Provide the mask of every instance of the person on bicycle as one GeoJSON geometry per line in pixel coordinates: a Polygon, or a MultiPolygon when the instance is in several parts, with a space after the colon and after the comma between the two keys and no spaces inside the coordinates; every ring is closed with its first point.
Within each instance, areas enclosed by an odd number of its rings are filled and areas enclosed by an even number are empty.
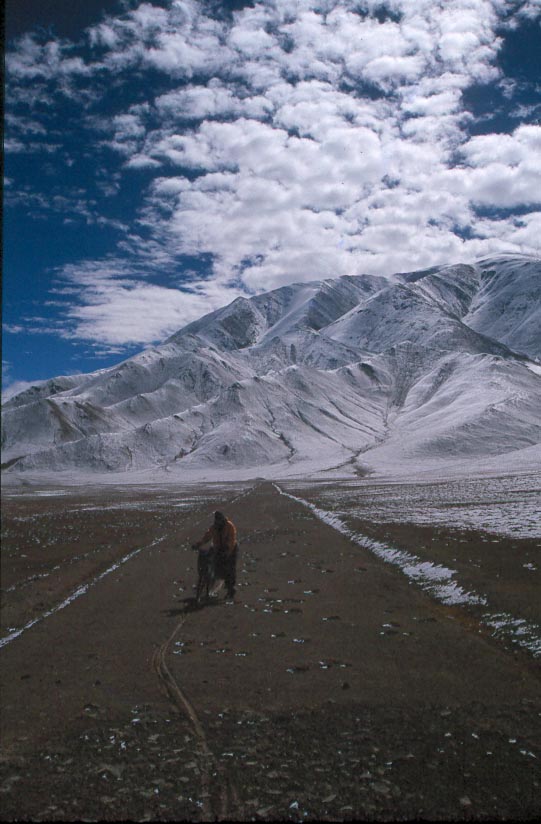
{"type": "Polygon", "coordinates": [[[226,586],[227,597],[233,599],[235,595],[236,573],[236,566],[238,553],[237,532],[235,525],[221,511],[215,511],[214,516],[214,522],[197,543],[193,544],[194,549],[198,549],[211,540],[214,552],[215,578],[223,578],[226,586]]]}

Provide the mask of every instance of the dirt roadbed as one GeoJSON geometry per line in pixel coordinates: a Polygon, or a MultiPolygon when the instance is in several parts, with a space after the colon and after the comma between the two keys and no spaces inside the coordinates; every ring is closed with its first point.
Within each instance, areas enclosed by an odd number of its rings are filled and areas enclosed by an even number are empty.
{"type": "Polygon", "coordinates": [[[356,545],[267,482],[241,488],[149,492],[112,489],[105,494],[6,498],[3,517],[1,686],[2,690],[2,758],[0,764],[1,820],[484,820],[534,820],[541,814],[541,695],[538,663],[526,653],[518,653],[484,633],[466,611],[435,602],[395,568],[356,545]],[[238,525],[241,543],[237,598],[233,604],[220,595],[202,609],[193,609],[196,556],[188,545],[202,534],[215,508],[223,509],[238,525]]]}

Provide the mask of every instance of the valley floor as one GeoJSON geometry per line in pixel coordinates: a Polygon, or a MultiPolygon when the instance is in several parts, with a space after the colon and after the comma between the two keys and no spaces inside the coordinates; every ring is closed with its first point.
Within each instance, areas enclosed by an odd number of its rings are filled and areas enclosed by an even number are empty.
{"type": "Polygon", "coordinates": [[[55,489],[11,492],[3,499],[1,682],[3,751],[0,763],[1,820],[484,820],[535,820],[541,815],[541,740],[539,543],[532,527],[526,535],[466,521],[420,523],[412,515],[422,494],[396,486],[387,496],[371,485],[294,484],[264,482],[193,487],[55,489]],[[226,602],[221,592],[200,610],[193,607],[196,555],[189,547],[203,533],[218,507],[238,524],[241,547],[236,603],[226,602]]]}

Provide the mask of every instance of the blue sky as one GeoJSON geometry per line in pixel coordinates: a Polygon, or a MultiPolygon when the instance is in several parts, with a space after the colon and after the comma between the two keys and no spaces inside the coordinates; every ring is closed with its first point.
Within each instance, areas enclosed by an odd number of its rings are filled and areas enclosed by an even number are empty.
{"type": "Polygon", "coordinates": [[[6,11],[7,63],[5,133],[3,331],[3,385],[8,395],[32,381],[106,367],[162,339],[195,318],[234,299],[294,282],[366,272],[383,275],[505,252],[539,255],[541,228],[541,0],[318,0],[107,2],[8,0],[6,11]]]}

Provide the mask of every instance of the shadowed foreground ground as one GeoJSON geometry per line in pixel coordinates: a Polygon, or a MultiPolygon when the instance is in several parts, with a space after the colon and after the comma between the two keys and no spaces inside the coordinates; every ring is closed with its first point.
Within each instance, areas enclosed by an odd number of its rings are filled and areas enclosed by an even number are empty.
{"type": "Polygon", "coordinates": [[[465,611],[436,604],[396,570],[350,542],[268,483],[243,489],[206,490],[186,508],[174,508],[182,493],[116,490],[45,498],[11,497],[4,504],[2,635],[41,619],[0,648],[2,704],[1,819],[174,820],[265,820],[534,819],[540,816],[541,708],[538,670],[529,654],[513,652],[481,631],[465,611]],[[237,602],[225,603],[221,595],[201,611],[191,609],[196,555],[187,548],[203,531],[214,508],[223,508],[239,526],[241,549],[237,602]],[[89,588],[58,611],[52,611],[84,583],[89,588]]]}

